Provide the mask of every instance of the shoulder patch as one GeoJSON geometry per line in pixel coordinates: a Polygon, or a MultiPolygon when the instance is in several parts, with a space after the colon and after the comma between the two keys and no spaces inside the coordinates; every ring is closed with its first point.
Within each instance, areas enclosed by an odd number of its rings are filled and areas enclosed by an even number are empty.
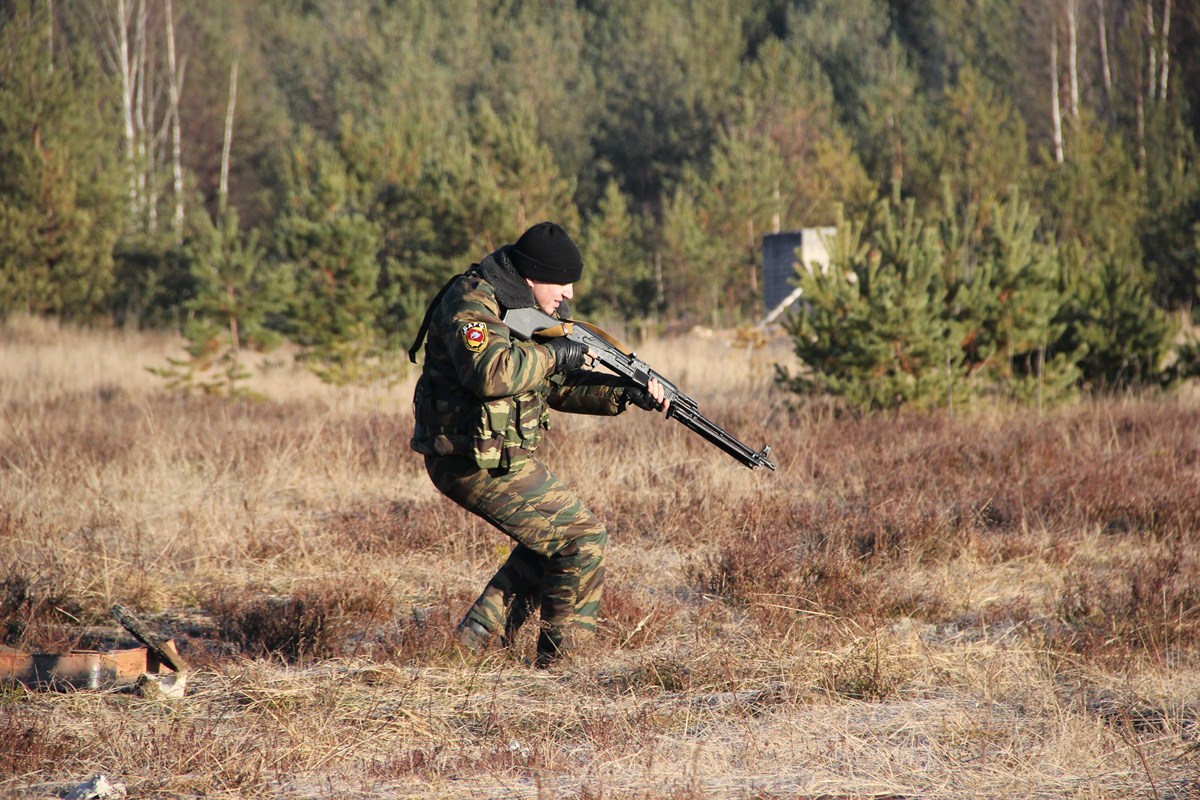
{"type": "Polygon", "coordinates": [[[476,353],[481,352],[486,346],[488,342],[489,332],[485,323],[477,321],[470,322],[463,326],[461,333],[465,347],[470,351],[476,353]]]}

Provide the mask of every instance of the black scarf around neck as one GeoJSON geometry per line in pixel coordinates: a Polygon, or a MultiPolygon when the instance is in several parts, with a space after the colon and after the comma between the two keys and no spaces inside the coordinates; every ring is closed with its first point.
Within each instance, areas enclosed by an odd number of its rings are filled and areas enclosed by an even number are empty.
{"type": "Polygon", "coordinates": [[[534,307],[536,305],[531,288],[516,270],[507,252],[507,245],[482,259],[478,266],[478,271],[495,290],[497,300],[501,307],[501,316],[506,309],[534,307]]]}
{"type": "MultiPolygon", "coordinates": [[[[501,317],[506,309],[537,307],[531,288],[517,271],[508,255],[508,245],[486,257],[479,263],[479,272],[495,289],[497,299],[501,306],[501,317]]],[[[571,314],[569,304],[563,299],[556,310],[557,317],[569,319],[571,314]]]]}

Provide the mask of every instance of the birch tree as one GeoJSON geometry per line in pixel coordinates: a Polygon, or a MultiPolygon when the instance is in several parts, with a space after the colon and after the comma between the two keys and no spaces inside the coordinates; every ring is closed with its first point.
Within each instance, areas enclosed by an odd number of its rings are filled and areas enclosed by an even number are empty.
{"type": "Polygon", "coordinates": [[[239,60],[235,55],[231,63],[230,70],[228,99],[223,138],[218,195],[218,207],[220,216],[224,216],[227,208],[229,171],[232,149],[233,128],[237,99],[238,73],[239,60]]]}
{"type": "Polygon", "coordinates": [[[1078,119],[1080,98],[1078,56],[1078,37],[1080,4],[1081,0],[1067,0],[1066,5],[1068,44],[1068,63],[1070,86],[1070,113],[1073,118],[1078,119]]]}
{"type": "Polygon", "coordinates": [[[154,233],[157,229],[161,195],[160,174],[170,174],[173,204],[171,225],[177,236],[181,235],[184,214],[183,136],[179,113],[185,62],[178,55],[173,0],[104,0],[91,9],[105,64],[117,80],[120,95],[121,147],[128,175],[128,202],[134,230],[154,233]]]}
{"type": "Polygon", "coordinates": [[[168,61],[168,84],[170,96],[170,106],[169,117],[171,129],[174,212],[172,222],[177,239],[182,237],[185,212],[184,195],[182,129],[179,110],[181,93],[184,75],[184,65],[177,59],[173,0],[165,0],[165,13],[166,37],[168,61]]]}
{"type": "MultiPolygon", "coordinates": [[[[146,0],[138,0],[129,7],[134,27],[133,52],[128,56],[133,60],[127,67],[131,71],[128,91],[132,91],[132,106],[130,110],[133,128],[133,150],[135,157],[130,163],[132,180],[134,180],[135,212],[146,214],[146,223],[150,230],[154,230],[156,221],[153,164],[148,157],[147,130],[147,105],[153,100],[153,93],[147,91],[148,69],[147,17],[148,13],[146,0]]],[[[123,29],[121,34],[127,38],[127,32],[123,29]]],[[[123,5],[126,0],[119,0],[123,5]]]]}
{"type": "Polygon", "coordinates": [[[1057,24],[1051,26],[1051,48],[1050,67],[1051,89],[1051,115],[1055,161],[1061,164],[1064,160],[1064,154],[1062,124],[1062,116],[1060,104],[1059,70],[1058,65],[1058,49],[1057,24]]]}
{"type": "Polygon", "coordinates": [[[1101,62],[1101,70],[1106,102],[1111,110],[1113,102],[1113,70],[1110,58],[1108,39],[1106,7],[1106,0],[1096,0],[1097,14],[1097,27],[1099,50],[1101,62]]]}
{"type": "Polygon", "coordinates": [[[1145,34],[1147,46],[1146,55],[1148,66],[1145,79],[1146,85],[1146,97],[1151,102],[1156,99],[1156,87],[1158,79],[1156,42],[1155,17],[1152,0],[1145,0],[1143,8],[1144,12],[1143,18],[1145,29],[1145,34]]]}
{"type": "Polygon", "coordinates": [[[1171,0],[1164,0],[1160,40],[1161,54],[1161,64],[1159,82],[1159,98],[1166,100],[1168,85],[1170,56],[1169,37],[1170,29],[1172,4],[1171,0]]]}
{"type": "MultiPolygon", "coordinates": [[[[136,216],[139,210],[140,200],[135,167],[136,134],[134,123],[134,102],[136,91],[136,77],[129,36],[132,8],[126,0],[115,0],[115,6],[104,3],[101,8],[105,16],[97,25],[107,36],[107,45],[104,52],[110,67],[119,80],[121,98],[122,142],[126,165],[129,172],[128,200],[130,213],[136,216]]],[[[140,0],[132,1],[140,4],[140,0]]]]}

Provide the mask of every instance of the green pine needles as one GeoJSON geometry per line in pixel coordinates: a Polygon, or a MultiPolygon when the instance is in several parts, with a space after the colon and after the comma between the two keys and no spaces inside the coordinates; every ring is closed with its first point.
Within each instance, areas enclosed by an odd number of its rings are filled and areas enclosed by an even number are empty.
{"type": "Polygon", "coordinates": [[[1110,388],[1167,384],[1182,374],[1168,368],[1175,330],[1151,297],[1152,285],[1143,271],[1129,268],[1115,256],[1084,258],[1078,251],[1046,240],[1028,203],[1014,190],[1002,202],[959,205],[947,198],[941,208],[921,218],[911,200],[885,199],[858,220],[839,215],[828,269],[799,269],[796,283],[803,289],[801,310],[786,323],[796,353],[807,367],[794,375],[780,368],[779,381],[798,393],[832,393],[859,410],[949,406],[982,398],[1041,404],[1065,398],[1082,386],[1110,388]]]}
{"type": "Polygon", "coordinates": [[[195,295],[185,304],[189,316],[183,327],[187,358],[168,358],[168,367],[147,367],[148,371],[165,379],[169,388],[237,398],[253,397],[246,383],[251,375],[245,364],[244,351],[269,349],[280,343],[281,337],[267,326],[270,316],[282,308],[286,290],[281,283],[282,273],[264,258],[265,251],[254,232],[244,236],[240,233],[237,213],[232,211],[225,215],[221,228],[206,225],[186,249],[194,281],[195,295]]]}

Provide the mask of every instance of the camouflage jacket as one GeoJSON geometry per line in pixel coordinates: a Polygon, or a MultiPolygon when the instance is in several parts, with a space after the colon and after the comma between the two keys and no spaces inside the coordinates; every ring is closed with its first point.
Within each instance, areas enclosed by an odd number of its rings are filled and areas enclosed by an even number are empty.
{"type": "Polygon", "coordinates": [[[615,415],[625,411],[626,398],[620,377],[585,371],[572,376],[551,375],[556,362],[551,350],[540,344],[515,339],[501,318],[505,308],[533,304],[532,293],[514,300],[511,285],[502,291],[509,303],[503,304],[485,274],[514,274],[502,249],[450,282],[430,310],[423,371],[414,393],[415,427],[410,447],[427,456],[471,456],[480,468],[512,468],[536,450],[550,424],[549,409],[588,414],[615,415]]]}

